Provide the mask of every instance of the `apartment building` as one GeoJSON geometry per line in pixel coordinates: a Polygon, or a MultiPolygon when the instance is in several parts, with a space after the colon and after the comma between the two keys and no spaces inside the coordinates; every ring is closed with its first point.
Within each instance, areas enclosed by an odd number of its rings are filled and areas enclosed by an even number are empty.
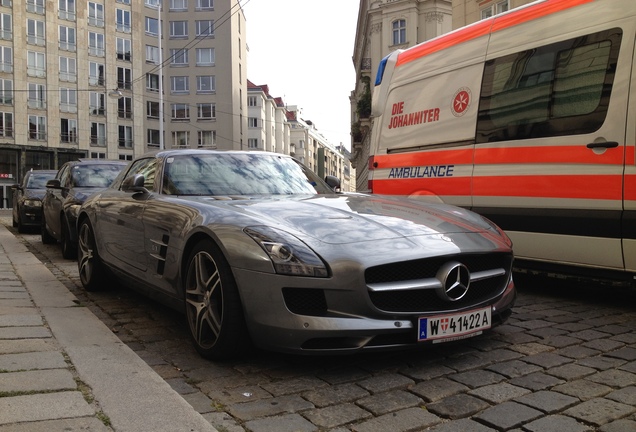
{"type": "Polygon", "coordinates": [[[67,161],[81,157],[129,160],[149,150],[161,148],[204,148],[237,149],[246,148],[247,100],[245,18],[238,0],[162,0],[109,0],[0,0],[0,206],[6,208],[10,203],[10,184],[17,182],[27,169],[55,169],[67,161]]]}
{"type": "Polygon", "coordinates": [[[290,125],[287,121],[286,114],[286,109],[282,98],[278,97],[272,97],[269,92],[269,85],[258,85],[254,84],[248,80],[248,95],[247,99],[248,111],[247,149],[249,149],[273,152],[285,154],[289,154],[290,129],[290,125]]]}

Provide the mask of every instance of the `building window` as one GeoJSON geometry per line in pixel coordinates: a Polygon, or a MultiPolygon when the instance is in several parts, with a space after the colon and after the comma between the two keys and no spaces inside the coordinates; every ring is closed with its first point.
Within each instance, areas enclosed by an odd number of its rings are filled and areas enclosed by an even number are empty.
{"type": "Polygon", "coordinates": [[[145,19],[145,30],[146,34],[148,34],[152,36],[158,36],[159,33],[158,20],[154,18],[146,16],[145,19]]]}
{"type": "Polygon", "coordinates": [[[76,9],[75,0],[58,0],[58,18],[71,21],[75,21],[76,17],[76,9]]]}
{"type": "Polygon", "coordinates": [[[120,89],[132,89],[132,69],[128,68],[121,67],[117,67],[117,87],[120,89]]]}
{"type": "Polygon", "coordinates": [[[60,81],[71,82],[77,82],[77,76],[76,59],[67,57],[59,56],[59,77],[60,81]]]}
{"type": "Polygon", "coordinates": [[[147,118],[149,118],[158,119],[160,115],[160,107],[159,102],[147,101],[147,118]]]}
{"type": "Polygon", "coordinates": [[[170,37],[175,38],[187,38],[188,36],[187,21],[170,21],[170,37]]]}
{"type": "Polygon", "coordinates": [[[402,19],[393,22],[392,27],[393,45],[398,45],[406,43],[406,20],[402,19]]]}
{"type": "Polygon", "coordinates": [[[257,97],[253,96],[249,96],[248,99],[248,106],[250,107],[254,107],[258,106],[257,103],[257,97]]]}
{"type": "Polygon", "coordinates": [[[77,112],[77,96],[76,89],[64,88],[60,88],[60,111],[65,112],[69,112],[73,113],[77,112]]]}
{"type": "Polygon", "coordinates": [[[131,61],[131,40],[122,38],[116,38],[116,46],[117,58],[118,60],[131,61]]]}
{"type": "Polygon", "coordinates": [[[254,128],[258,128],[258,118],[254,117],[249,117],[248,120],[248,127],[254,128]]]}
{"type": "Polygon", "coordinates": [[[213,20],[196,20],[196,37],[206,37],[213,36],[214,34],[213,20]]]}
{"type": "Polygon", "coordinates": [[[45,54],[41,52],[27,51],[27,75],[33,77],[46,77],[46,67],[45,54]]]}
{"type": "Polygon", "coordinates": [[[46,116],[28,115],[29,129],[29,138],[36,140],[46,140],[46,116]]]}
{"type": "Polygon", "coordinates": [[[0,71],[9,73],[13,72],[13,61],[12,48],[10,47],[0,46],[0,71]]]}
{"type": "Polygon", "coordinates": [[[131,4],[131,0],[116,0],[117,3],[120,3],[129,5],[131,4]]]}
{"type": "Polygon", "coordinates": [[[196,62],[197,66],[213,66],[215,62],[215,53],[214,48],[196,48],[196,62]]]}
{"type": "Polygon", "coordinates": [[[146,45],[146,62],[157,64],[161,63],[160,62],[160,52],[158,47],[149,45],[146,45]]]}
{"type": "Polygon", "coordinates": [[[89,97],[89,109],[91,115],[105,115],[105,105],[106,107],[105,100],[106,96],[105,93],[94,92],[90,92],[89,97]]]}
{"type": "Polygon", "coordinates": [[[182,48],[180,49],[171,49],[170,54],[171,66],[188,66],[188,48],[182,48]]]}
{"type": "Polygon", "coordinates": [[[42,84],[28,83],[28,108],[46,109],[46,86],[42,84]]]}
{"type": "Polygon", "coordinates": [[[62,118],[60,126],[60,138],[61,142],[66,143],[77,143],[77,120],[73,119],[68,119],[62,118]]]}
{"type": "Polygon", "coordinates": [[[175,120],[188,120],[190,119],[189,108],[190,108],[188,104],[184,104],[179,103],[175,104],[172,104],[172,119],[175,120]]]}
{"type": "Polygon", "coordinates": [[[162,0],[145,0],[145,5],[152,8],[158,9],[160,5],[162,0]]]}
{"type": "Polygon", "coordinates": [[[0,136],[5,137],[13,137],[13,113],[7,112],[0,112],[0,136]]]}
{"type": "Polygon", "coordinates": [[[197,0],[197,4],[196,9],[199,10],[212,10],[213,8],[213,0],[197,0]]]}
{"type": "Polygon", "coordinates": [[[0,39],[8,40],[12,40],[12,15],[4,13],[0,14],[0,39]]]}
{"type": "Polygon", "coordinates": [[[147,129],[147,143],[148,147],[159,147],[161,143],[160,142],[160,131],[155,129],[147,129]]]}
{"type": "Polygon", "coordinates": [[[104,64],[93,62],[89,62],[89,85],[94,86],[100,86],[100,87],[105,85],[105,68],[104,64]]]}
{"type": "Polygon", "coordinates": [[[5,105],[13,105],[13,81],[6,79],[0,79],[0,104],[5,105]]]}
{"type": "Polygon", "coordinates": [[[64,26],[59,26],[59,48],[62,50],[74,52],[76,51],[76,34],[75,29],[70,27],[64,26]]]}
{"type": "Polygon", "coordinates": [[[248,148],[253,149],[257,149],[258,147],[258,139],[256,138],[248,138],[248,148]]]}
{"type": "Polygon", "coordinates": [[[159,76],[160,75],[156,74],[147,73],[146,76],[146,89],[150,91],[158,92],[159,90],[159,76]]]}
{"type": "Polygon", "coordinates": [[[93,32],[89,32],[89,54],[94,56],[105,57],[105,49],[104,34],[100,33],[93,32]]]}
{"type": "Polygon", "coordinates": [[[118,100],[118,118],[132,119],[132,97],[120,97],[118,100]]]}
{"type": "Polygon", "coordinates": [[[89,25],[97,27],[104,27],[105,24],[104,19],[104,5],[99,3],[89,2],[88,5],[88,21],[89,25]]]}
{"type": "Polygon", "coordinates": [[[216,147],[216,132],[214,131],[198,131],[198,147],[216,147]]]}
{"type": "Polygon", "coordinates": [[[171,79],[171,89],[172,93],[189,93],[189,82],[187,76],[172,76],[171,79]]]}
{"type": "Polygon", "coordinates": [[[119,154],[118,156],[119,160],[126,161],[132,161],[133,159],[133,155],[129,154],[119,154]]]}
{"type": "Polygon", "coordinates": [[[35,45],[44,46],[46,42],[45,23],[46,22],[32,19],[27,19],[27,43],[35,45]]]}
{"type": "Polygon", "coordinates": [[[215,76],[197,76],[197,93],[213,93],[215,90],[215,76]]]}
{"type": "Polygon", "coordinates": [[[45,0],[26,0],[26,11],[42,15],[46,14],[45,13],[45,0]]]}
{"type": "Polygon", "coordinates": [[[131,12],[128,10],[116,9],[116,30],[122,32],[127,33],[131,33],[131,12]]]}
{"type": "Polygon", "coordinates": [[[210,120],[216,118],[216,108],[215,104],[211,103],[198,103],[197,106],[197,118],[201,120],[210,120]]]}
{"type": "Polygon", "coordinates": [[[102,152],[91,152],[90,154],[90,158],[93,159],[106,159],[106,154],[102,152]]]}
{"type": "Polygon", "coordinates": [[[173,140],[173,146],[176,147],[188,147],[189,145],[189,132],[187,131],[174,131],[176,132],[172,132],[173,140]]]}
{"type": "Polygon", "coordinates": [[[121,148],[133,148],[133,130],[131,126],[126,126],[118,125],[118,146],[121,148]]]}
{"type": "Polygon", "coordinates": [[[187,0],[170,0],[170,4],[169,9],[172,11],[187,11],[188,7],[187,2],[187,0]]]}
{"type": "Polygon", "coordinates": [[[481,18],[486,19],[498,14],[508,11],[510,7],[509,4],[509,0],[505,0],[503,1],[499,1],[491,5],[486,8],[481,10],[481,18]]]}
{"type": "Polygon", "coordinates": [[[91,122],[90,144],[94,146],[106,146],[106,124],[97,122],[91,122]]]}

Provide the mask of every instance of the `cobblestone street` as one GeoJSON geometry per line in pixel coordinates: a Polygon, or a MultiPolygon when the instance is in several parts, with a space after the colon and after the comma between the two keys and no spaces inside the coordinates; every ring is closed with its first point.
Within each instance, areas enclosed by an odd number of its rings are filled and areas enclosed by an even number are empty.
{"type": "MultiPolygon", "coordinates": [[[[77,263],[63,259],[58,245],[43,245],[37,233],[21,235],[11,230],[58,278],[87,307],[220,431],[236,432],[371,431],[526,431],[531,432],[582,431],[623,432],[636,430],[636,313],[634,292],[597,286],[585,287],[537,279],[521,286],[517,303],[510,321],[485,335],[416,352],[394,352],[335,357],[304,357],[257,351],[238,362],[214,363],[200,358],[191,345],[182,316],[122,286],[100,293],[86,293],[81,287],[77,274],[77,263]]],[[[10,227],[10,217],[1,221],[10,227]]]]}

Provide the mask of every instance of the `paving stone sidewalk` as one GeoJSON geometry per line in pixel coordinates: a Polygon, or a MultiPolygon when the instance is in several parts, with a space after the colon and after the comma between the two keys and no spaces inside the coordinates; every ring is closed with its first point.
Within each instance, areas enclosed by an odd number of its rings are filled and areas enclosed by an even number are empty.
{"type": "Polygon", "coordinates": [[[71,294],[65,286],[6,229],[4,225],[0,225],[0,432],[75,431],[217,431],[214,427],[197,412],[142,360],[71,294]]]}

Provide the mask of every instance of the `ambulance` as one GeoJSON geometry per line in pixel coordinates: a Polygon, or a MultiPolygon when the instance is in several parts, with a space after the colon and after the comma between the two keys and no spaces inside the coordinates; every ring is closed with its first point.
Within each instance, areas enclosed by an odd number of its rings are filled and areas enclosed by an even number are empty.
{"type": "Polygon", "coordinates": [[[564,274],[610,278],[633,284],[636,278],[636,0],[542,0],[501,14],[385,57],[379,65],[372,100],[373,129],[371,135],[368,184],[371,192],[437,200],[471,209],[494,221],[511,237],[517,262],[527,268],[554,271],[564,274]]]}

